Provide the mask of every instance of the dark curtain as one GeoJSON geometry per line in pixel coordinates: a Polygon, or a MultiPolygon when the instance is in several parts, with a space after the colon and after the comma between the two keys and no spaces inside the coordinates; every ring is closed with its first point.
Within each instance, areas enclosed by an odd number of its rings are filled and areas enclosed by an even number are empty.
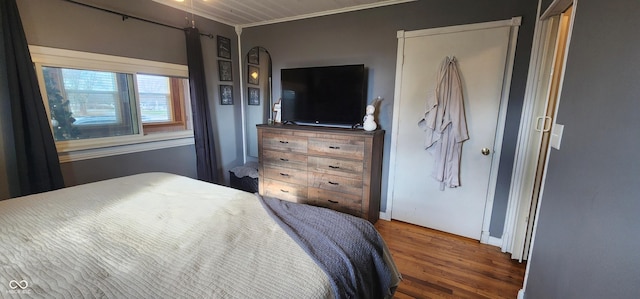
{"type": "Polygon", "coordinates": [[[0,71],[6,72],[8,80],[8,90],[14,137],[13,143],[15,148],[19,186],[18,196],[47,191],[64,187],[64,182],[54,141],[40,91],[17,6],[16,0],[1,0],[0,9],[4,51],[6,66],[1,66],[0,71]]]}
{"type": "Polygon", "coordinates": [[[197,171],[198,179],[209,182],[214,183],[218,182],[217,164],[214,138],[208,101],[203,57],[199,30],[196,28],[185,28],[189,77],[195,144],[197,163],[197,171]]]}

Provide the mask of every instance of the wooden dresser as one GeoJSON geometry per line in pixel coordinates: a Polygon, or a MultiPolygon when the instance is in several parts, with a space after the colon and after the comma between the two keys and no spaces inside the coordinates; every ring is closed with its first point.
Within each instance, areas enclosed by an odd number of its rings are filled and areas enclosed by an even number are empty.
{"type": "Polygon", "coordinates": [[[289,125],[258,125],[259,169],[259,194],[291,201],[325,207],[364,218],[373,223],[379,219],[382,159],[384,130],[368,132],[361,130],[289,125]]]}

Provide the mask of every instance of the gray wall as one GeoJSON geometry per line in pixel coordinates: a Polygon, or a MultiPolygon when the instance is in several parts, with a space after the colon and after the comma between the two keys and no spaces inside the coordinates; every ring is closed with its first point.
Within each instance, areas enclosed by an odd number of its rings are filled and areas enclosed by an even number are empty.
{"type": "Polygon", "coordinates": [[[144,172],[167,172],[195,178],[197,175],[195,167],[196,159],[194,145],[157,150],[154,150],[129,154],[77,161],[72,163],[62,163],[61,167],[64,177],[66,186],[76,185],[113,178],[115,174],[122,176],[136,174],[144,172]]]}
{"type": "Polygon", "coordinates": [[[502,236],[515,149],[526,80],[537,5],[537,0],[519,0],[484,1],[466,0],[456,1],[455,6],[451,1],[439,0],[422,0],[416,2],[310,19],[244,29],[241,37],[245,53],[251,47],[257,45],[263,46],[269,50],[273,58],[274,90],[274,100],[280,98],[280,69],[293,67],[346,64],[365,64],[369,69],[369,83],[368,96],[369,102],[378,95],[383,97],[377,120],[381,128],[387,131],[384,148],[382,200],[382,210],[386,211],[386,198],[389,163],[389,156],[397,46],[396,30],[412,30],[508,19],[515,16],[523,16],[523,24],[520,28],[503,146],[491,226],[491,235],[498,237],[502,236]]]}
{"type": "MultiPolygon", "coordinates": [[[[17,0],[25,31],[29,44],[165,62],[183,64],[187,63],[185,37],[182,31],[130,19],[123,21],[120,16],[107,13],[60,0],[17,0]]],[[[123,155],[99,159],[81,161],[62,164],[66,184],[74,184],[135,173],[160,170],[195,176],[195,153],[193,145],[144,153],[123,155]]],[[[227,181],[227,170],[242,162],[240,105],[220,106],[218,94],[218,77],[215,39],[203,37],[202,42],[207,80],[210,106],[214,120],[214,129],[218,145],[217,152],[218,156],[219,172],[227,181]]],[[[188,26],[185,17],[191,18],[190,14],[150,1],[104,0],[84,0],[83,2],[108,9],[182,28],[188,26]]],[[[236,100],[239,104],[237,39],[233,27],[196,17],[196,25],[202,33],[226,36],[232,40],[232,56],[236,100]]]]}
{"type": "Polygon", "coordinates": [[[640,298],[640,191],[640,160],[637,156],[640,149],[640,83],[640,42],[637,38],[639,25],[640,2],[620,0],[601,1],[579,0],[576,11],[577,15],[569,51],[566,72],[557,121],[565,126],[561,149],[552,151],[550,158],[532,254],[526,292],[526,299],[549,298],[640,298]]]}

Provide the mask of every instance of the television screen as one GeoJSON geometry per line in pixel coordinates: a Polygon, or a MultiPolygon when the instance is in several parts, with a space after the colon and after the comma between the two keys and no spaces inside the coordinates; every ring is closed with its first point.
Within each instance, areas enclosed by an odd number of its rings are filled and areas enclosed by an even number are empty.
{"type": "Polygon", "coordinates": [[[364,64],[352,65],[281,69],[281,77],[282,92],[281,111],[282,121],[297,124],[331,125],[342,126],[353,126],[361,123],[365,112],[367,83],[364,64]]]}

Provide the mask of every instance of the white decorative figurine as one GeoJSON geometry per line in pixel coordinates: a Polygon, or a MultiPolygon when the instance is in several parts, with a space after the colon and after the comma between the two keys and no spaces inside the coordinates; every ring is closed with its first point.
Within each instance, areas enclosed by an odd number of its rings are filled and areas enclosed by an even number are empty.
{"type": "Polygon", "coordinates": [[[273,105],[274,119],[270,120],[272,121],[270,122],[281,123],[281,99],[279,99],[278,102],[277,102],[273,105]]]}
{"type": "Polygon", "coordinates": [[[372,131],[376,129],[377,125],[374,118],[375,107],[372,103],[371,105],[367,105],[366,110],[366,115],[364,116],[363,123],[363,127],[365,131],[372,131]]]}

